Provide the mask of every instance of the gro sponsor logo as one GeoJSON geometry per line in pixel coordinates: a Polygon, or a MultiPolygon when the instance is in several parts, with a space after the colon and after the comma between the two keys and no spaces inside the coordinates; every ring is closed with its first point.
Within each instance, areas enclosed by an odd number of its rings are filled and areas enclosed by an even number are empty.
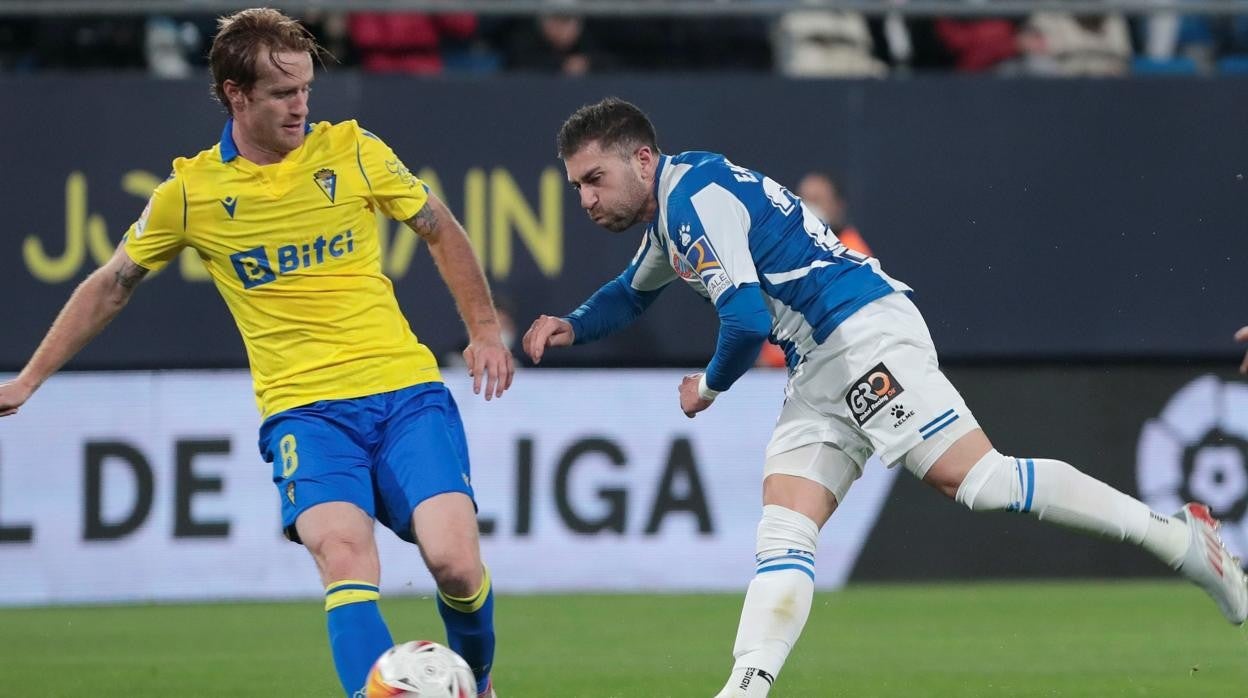
{"type": "Polygon", "coordinates": [[[882,409],[894,398],[903,392],[902,386],[883,363],[879,363],[867,373],[852,383],[845,397],[846,403],[857,424],[861,426],[882,409]]]}

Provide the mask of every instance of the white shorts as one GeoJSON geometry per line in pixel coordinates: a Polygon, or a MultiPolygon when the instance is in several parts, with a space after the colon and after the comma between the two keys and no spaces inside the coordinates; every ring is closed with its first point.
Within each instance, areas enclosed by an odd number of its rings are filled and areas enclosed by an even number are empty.
{"type": "Polygon", "coordinates": [[[801,362],[788,379],[785,402],[766,452],[765,476],[774,473],[793,474],[820,482],[834,492],[848,488],[844,485],[835,489],[830,485],[844,483],[847,463],[857,467],[849,481],[860,475],[863,464],[875,452],[890,468],[914,449],[922,458],[906,465],[920,477],[954,440],[979,426],[959,393],[940,370],[935,349],[922,315],[906,295],[895,292],[870,303],[852,315],[801,362]],[[773,457],[816,442],[830,444],[848,458],[822,458],[830,473],[790,472],[785,460],[773,457]],[[930,448],[915,449],[923,443],[930,448]]]}

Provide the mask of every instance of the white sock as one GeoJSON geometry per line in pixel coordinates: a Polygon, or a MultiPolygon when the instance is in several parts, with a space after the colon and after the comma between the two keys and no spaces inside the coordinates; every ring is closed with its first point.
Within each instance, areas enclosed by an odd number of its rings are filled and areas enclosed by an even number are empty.
{"type": "Polygon", "coordinates": [[[1181,562],[1189,544],[1188,528],[1181,520],[1152,511],[1143,503],[1078,470],[1065,462],[1047,459],[1022,459],[1010,458],[992,450],[973,466],[957,491],[956,500],[974,511],[997,510],[1018,511],[1077,530],[1139,545],[1175,569],[1181,562]]]}
{"type": "Polygon", "coordinates": [[[756,574],[747,591],[733,652],[735,661],[728,681],[716,698],[752,698],[766,696],[803,628],[810,612],[814,587],[814,556],[818,535],[818,526],[806,516],[780,506],[766,505],[758,528],[756,554],[756,574]]]}

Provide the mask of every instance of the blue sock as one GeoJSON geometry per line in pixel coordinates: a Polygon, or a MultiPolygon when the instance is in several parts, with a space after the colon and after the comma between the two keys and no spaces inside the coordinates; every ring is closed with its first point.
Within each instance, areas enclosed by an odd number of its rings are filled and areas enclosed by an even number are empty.
{"type": "Polygon", "coordinates": [[[445,624],[448,645],[470,665],[477,681],[477,690],[480,694],[487,689],[494,656],[495,636],[493,621],[493,594],[488,569],[484,571],[482,586],[475,594],[466,598],[451,597],[439,591],[437,601],[439,612],[445,624]]]}
{"type": "Polygon", "coordinates": [[[329,638],[335,664],[343,689],[349,698],[364,687],[370,669],[377,658],[394,644],[377,604],[379,591],[376,585],[354,580],[343,580],[329,585],[326,590],[326,606],[329,638]]]}

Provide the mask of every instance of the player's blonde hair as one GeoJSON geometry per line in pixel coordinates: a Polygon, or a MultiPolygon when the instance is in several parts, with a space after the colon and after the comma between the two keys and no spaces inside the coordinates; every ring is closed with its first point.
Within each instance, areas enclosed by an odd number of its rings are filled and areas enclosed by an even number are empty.
{"type": "Polygon", "coordinates": [[[224,83],[228,80],[237,84],[244,90],[251,90],[258,78],[257,62],[263,49],[268,49],[270,63],[281,72],[290,74],[285,68],[274,60],[273,54],[284,52],[306,52],[318,59],[327,53],[307,29],[296,20],[275,9],[267,8],[251,8],[218,19],[218,32],[214,38],[209,54],[209,61],[213,84],[213,95],[233,114],[224,90],[224,83]]]}

